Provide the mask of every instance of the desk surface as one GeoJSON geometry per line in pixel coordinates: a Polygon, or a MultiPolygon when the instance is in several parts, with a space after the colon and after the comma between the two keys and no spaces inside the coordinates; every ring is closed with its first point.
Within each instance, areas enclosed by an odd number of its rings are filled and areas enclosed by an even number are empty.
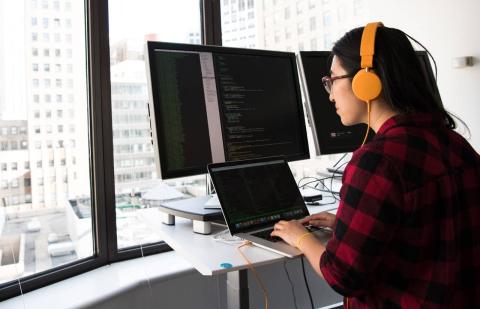
{"type": "MultiPolygon", "coordinates": [[[[151,208],[142,210],[142,219],[156,232],[160,235],[165,242],[188,261],[203,275],[216,275],[250,267],[237,250],[238,244],[227,244],[214,240],[213,235],[227,228],[212,224],[212,234],[208,235],[197,234],[193,232],[192,221],[190,220],[177,217],[175,225],[166,225],[161,222],[161,212],[155,208],[151,208]],[[221,266],[224,262],[233,265],[229,269],[221,266]]],[[[241,250],[254,266],[259,266],[277,262],[287,258],[283,256],[255,246],[244,246],[241,250]]],[[[308,207],[311,214],[323,211],[335,211],[338,204],[332,205],[308,207]]]]}

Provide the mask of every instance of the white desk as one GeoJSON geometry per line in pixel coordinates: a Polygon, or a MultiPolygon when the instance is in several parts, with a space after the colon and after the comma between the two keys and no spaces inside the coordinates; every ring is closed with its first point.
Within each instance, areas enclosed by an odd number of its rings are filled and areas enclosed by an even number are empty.
{"type": "MultiPolygon", "coordinates": [[[[249,308],[247,270],[249,267],[248,263],[244,260],[237,250],[238,245],[232,245],[219,242],[214,240],[212,235],[205,235],[194,233],[191,220],[180,218],[177,219],[175,225],[166,225],[162,223],[162,213],[157,209],[154,208],[142,210],[142,219],[155,231],[160,235],[165,242],[188,261],[203,275],[215,275],[227,273],[227,294],[228,308],[240,309],[249,308]],[[222,266],[225,262],[232,265],[228,268],[222,266]]],[[[241,250],[255,267],[273,263],[286,259],[286,257],[255,246],[244,246],[241,250]]],[[[328,210],[335,212],[334,208],[338,206],[336,203],[331,205],[308,207],[311,214],[328,210]]],[[[225,229],[225,228],[213,224],[212,231],[213,234],[225,229]]]]}

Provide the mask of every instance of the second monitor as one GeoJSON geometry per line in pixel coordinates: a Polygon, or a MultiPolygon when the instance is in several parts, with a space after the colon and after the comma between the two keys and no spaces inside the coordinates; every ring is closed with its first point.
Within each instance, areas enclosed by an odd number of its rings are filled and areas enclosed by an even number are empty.
{"type": "MultiPolygon", "coordinates": [[[[322,77],[330,75],[331,55],[331,51],[302,51],[298,57],[302,83],[306,100],[307,115],[312,129],[317,155],[331,154],[352,152],[360,146],[367,128],[365,124],[360,124],[352,126],[344,126],[336,112],[335,104],[329,101],[329,95],[325,90],[322,84],[322,77]]],[[[422,70],[425,76],[425,86],[430,87],[437,96],[440,97],[435,78],[431,68],[427,53],[424,51],[417,51],[417,57],[422,70]]],[[[373,130],[369,130],[369,140],[374,136],[373,130]]]]}
{"type": "Polygon", "coordinates": [[[288,160],[297,160],[309,158],[307,138],[295,57],[292,53],[159,42],[147,42],[147,61],[150,100],[149,107],[157,166],[162,179],[188,176],[205,173],[207,164],[211,163],[282,155],[288,160]]]}

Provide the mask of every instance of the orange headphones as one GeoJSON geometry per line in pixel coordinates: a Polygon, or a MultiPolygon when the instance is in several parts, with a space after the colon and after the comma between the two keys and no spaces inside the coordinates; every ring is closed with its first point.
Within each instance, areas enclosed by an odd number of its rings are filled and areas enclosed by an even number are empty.
{"type": "Polygon", "coordinates": [[[367,130],[362,145],[364,144],[368,136],[370,125],[370,102],[378,97],[382,90],[382,86],[381,81],[377,74],[371,70],[373,67],[373,62],[375,39],[377,28],[384,25],[380,22],[376,22],[372,23],[368,23],[364,28],[362,35],[360,50],[361,62],[361,70],[357,72],[352,81],[352,90],[357,98],[367,103],[368,115],[368,119],[367,130]]]}

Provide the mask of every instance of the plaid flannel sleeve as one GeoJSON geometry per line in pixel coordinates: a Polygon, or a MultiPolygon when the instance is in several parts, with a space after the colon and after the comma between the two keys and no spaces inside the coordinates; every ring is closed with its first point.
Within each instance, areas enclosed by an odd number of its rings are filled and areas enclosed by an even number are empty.
{"type": "Polygon", "coordinates": [[[402,216],[403,195],[398,175],[386,157],[381,153],[369,150],[360,149],[355,153],[344,172],[343,185],[340,194],[341,199],[337,215],[334,234],[320,260],[320,268],[325,279],[335,291],[345,296],[358,296],[363,294],[369,286],[369,280],[382,259],[382,255],[396,231],[402,216]]]}

